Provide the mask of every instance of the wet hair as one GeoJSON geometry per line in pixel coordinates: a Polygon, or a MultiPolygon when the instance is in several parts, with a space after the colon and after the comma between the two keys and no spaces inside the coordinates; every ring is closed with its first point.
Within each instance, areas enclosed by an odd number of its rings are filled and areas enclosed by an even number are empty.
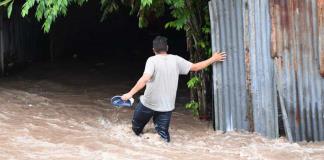
{"type": "Polygon", "coordinates": [[[168,51],[168,49],[167,38],[163,36],[156,36],[154,40],[153,41],[153,48],[155,52],[159,53],[163,51],[166,51],[164,52],[168,51]]]}

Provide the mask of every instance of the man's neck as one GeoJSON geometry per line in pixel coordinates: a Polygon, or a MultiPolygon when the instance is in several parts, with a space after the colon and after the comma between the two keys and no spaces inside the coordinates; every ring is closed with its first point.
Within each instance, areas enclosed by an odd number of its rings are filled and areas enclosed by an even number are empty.
{"type": "Polygon", "coordinates": [[[168,55],[168,53],[164,51],[160,52],[156,55],[162,55],[163,56],[168,55]]]}

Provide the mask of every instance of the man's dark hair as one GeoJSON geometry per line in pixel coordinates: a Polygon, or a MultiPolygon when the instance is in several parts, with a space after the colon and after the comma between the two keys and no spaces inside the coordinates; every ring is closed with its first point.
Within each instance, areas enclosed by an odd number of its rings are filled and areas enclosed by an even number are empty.
{"type": "Polygon", "coordinates": [[[168,51],[168,49],[167,38],[163,36],[156,36],[154,40],[153,41],[153,47],[154,51],[158,53],[162,51],[168,51]]]}

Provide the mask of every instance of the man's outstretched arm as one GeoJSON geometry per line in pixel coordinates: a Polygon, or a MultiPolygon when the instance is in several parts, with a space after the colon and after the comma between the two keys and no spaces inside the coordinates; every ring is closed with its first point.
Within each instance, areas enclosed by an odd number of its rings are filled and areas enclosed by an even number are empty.
{"type": "Polygon", "coordinates": [[[196,63],[192,64],[191,69],[190,67],[190,71],[199,71],[205,68],[214,63],[219,61],[220,62],[224,61],[226,59],[226,55],[225,52],[221,52],[223,53],[214,53],[209,59],[196,63]]]}
{"type": "Polygon", "coordinates": [[[122,100],[127,100],[133,97],[133,95],[134,95],[139,91],[144,88],[147,82],[151,79],[151,75],[146,73],[144,73],[142,77],[138,80],[135,86],[127,93],[122,96],[122,100]]]}

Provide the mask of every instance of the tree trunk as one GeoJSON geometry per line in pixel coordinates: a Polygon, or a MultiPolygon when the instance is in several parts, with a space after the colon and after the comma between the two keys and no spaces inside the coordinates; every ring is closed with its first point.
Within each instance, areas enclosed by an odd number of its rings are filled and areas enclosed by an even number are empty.
{"type": "MultiPolygon", "coordinates": [[[[194,62],[194,53],[192,43],[193,45],[192,40],[192,39],[189,32],[187,30],[186,34],[187,40],[187,50],[189,53],[190,57],[190,61],[193,62],[194,62]]],[[[195,100],[196,98],[195,99],[196,95],[195,97],[196,90],[194,88],[190,88],[190,100],[195,100]]],[[[196,75],[192,72],[190,72],[190,78],[194,77],[196,75]]]]}
{"type": "Polygon", "coordinates": [[[201,119],[207,120],[209,119],[208,114],[207,102],[206,95],[206,89],[207,91],[206,84],[206,77],[204,72],[202,70],[199,74],[199,78],[201,79],[201,84],[199,92],[200,92],[201,96],[199,99],[200,104],[200,108],[199,113],[201,119]]]}

